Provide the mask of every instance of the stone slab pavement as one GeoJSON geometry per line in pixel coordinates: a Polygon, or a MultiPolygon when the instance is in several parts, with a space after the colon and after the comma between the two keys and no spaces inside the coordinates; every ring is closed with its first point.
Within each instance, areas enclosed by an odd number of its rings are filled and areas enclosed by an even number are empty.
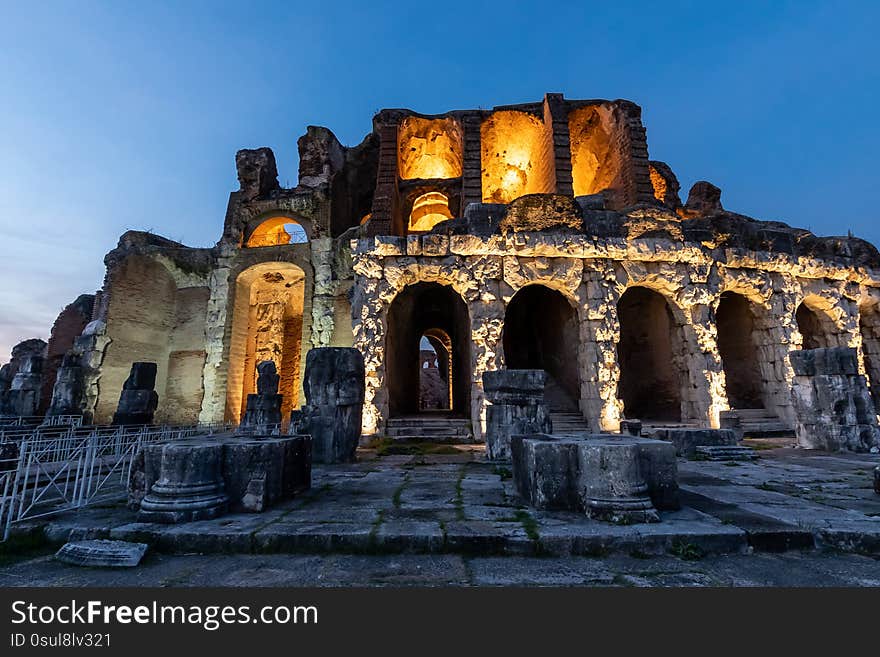
{"type": "MultiPolygon", "coordinates": [[[[786,577],[774,572],[775,564],[811,563],[804,554],[828,564],[853,564],[853,571],[828,581],[873,583],[870,567],[880,552],[880,497],[872,491],[872,469],[880,460],[877,455],[827,454],[770,446],[753,462],[679,461],[683,509],[661,514],[661,523],[615,525],[564,512],[543,512],[523,507],[514,492],[509,467],[486,462],[483,451],[467,445],[454,454],[379,455],[364,449],[355,465],[315,467],[311,491],[261,514],[231,514],[214,520],[174,525],[136,523],[134,514],[121,504],[92,508],[18,526],[18,537],[39,537],[45,551],[68,540],[98,538],[145,542],[152,546],[146,564],[133,573],[107,574],[99,577],[135,578],[155,567],[154,582],[177,576],[162,574],[169,564],[190,563],[195,570],[225,580],[227,571],[198,570],[197,559],[216,560],[222,555],[255,556],[253,563],[290,564],[292,568],[303,559],[316,559],[314,572],[349,573],[326,581],[355,583],[362,581],[343,566],[358,556],[382,572],[383,564],[421,564],[429,573],[435,564],[448,564],[447,575],[458,583],[502,583],[508,565],[526,583],[534,570],[535,583],[572,580],[603,581],[618,576],[636,578],[647,563],[687,563],[714,564],[696,580],[717,583],[738,583],[736,569],[724,571],[724,564],[754,563],[756,584],[786,577]],[[610,558],[633,559],[632,572],[598,567],[610,558]],[[210,557],[173,557],[191,554],[214,555],[210,557]],[[783,562],[772,561],[785,551],[783,562]]],[[[0,581],[10,581],[30,571],[35,578],[81,577],[45,560],[45,554],[33,561],[0,575],[0,581]]],[[[810,569],[791,568],[793,581],[810,581],[810,569]]],[[[28,552],[15,553],[12,541],[6,558],[21,560],[28,552]]],[[[294,573],[280,579],[308,577],[294,573]]]]}

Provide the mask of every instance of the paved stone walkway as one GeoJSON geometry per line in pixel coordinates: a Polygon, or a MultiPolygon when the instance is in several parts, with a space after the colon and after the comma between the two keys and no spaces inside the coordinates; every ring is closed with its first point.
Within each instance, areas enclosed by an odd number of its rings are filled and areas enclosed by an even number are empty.
{"type": "Polygon", "coordinates": [[[537,558],[533,557],[469,557],[452,554],[429,555],[413,554],[385,555],[221,555],[187,556],[151,554],[137,568],[119,570],[79,568],[58,563],[49,555],[0,568],[0,586],[113,586],[422,586],[507,585],[574,586],[880,586],[880,560],[858,555],[830,554],[811,551],[780,554],[720,555],[690,561],[670,556],[639,558],[630,556],[537,558]]]}
{"type": "Polygon", "coordinates": [[[662,522],[624,526],[590,520],[579,514],[538,511],[522,507],[514,494],[509,468],[487,463],[480,448],[463,447],[451,454],[377,456],[374,451],[363,451],[359,464],[315,468],[311,492],[261,514],[235,514],[208,521],[169,526],[133,522],[135,514],[120,505],[87,510],[22,527],[59,544],[71,538],[110,538],[148,542],[153,548],[146,564],[131,572],[77,571],[42,557],[0,569],[0,584],[27,583],[133,583],[230,584],[253,582],[302,584],[409,583],[663,584],[667,583],[742,584],[877,584],[880,552],[880,497],[872,491],[871,469],[880,459],[877,455],[828,454],[783,448],[763,449],[755,462],[678,461],[684,508],[662,515],[662,522]],[[195,553],[205,557],[173,556],[195,553]]]}

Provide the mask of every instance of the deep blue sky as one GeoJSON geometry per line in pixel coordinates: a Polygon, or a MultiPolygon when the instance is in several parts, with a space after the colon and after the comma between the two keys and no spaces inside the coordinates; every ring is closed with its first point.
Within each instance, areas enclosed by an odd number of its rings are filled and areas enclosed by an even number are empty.
{"type": "Polygon", "coordinates": [[[126,229],[148,229],[192,245],[209,246],[219,239],[228,193],[237,188],[233,155],[238,148],[268,145],[275,150],[282,184],[296,184],[296,140],[310,123],[329,126],[345,144],[357,144],[370,129],[372,113],[383,107],[409,107],[426,113],[538,100],[549,90],[574,98],[628,98],[642,105],[651,157],[670,163],[686,190],[699,178],[721,186],[725,207],[761,218],[782,220],[825,234],[853,233],[880,243],[877,212],[880,82],[880,2],[615,2],[339,2],[33,2],[0,0],[0,338],[0,362],[6,360],[11,344],[29,336],[47,337],[54,317],[72,298],[101,286],[104,256],[126,229]]]}

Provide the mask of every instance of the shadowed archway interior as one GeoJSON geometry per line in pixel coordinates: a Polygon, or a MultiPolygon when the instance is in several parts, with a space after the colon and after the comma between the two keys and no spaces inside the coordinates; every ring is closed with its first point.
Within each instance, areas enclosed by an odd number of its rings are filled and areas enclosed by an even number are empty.
{"type": "Polygon", "coordinates": [[[548,372],[547,399],[553,408],[577,411],[580,383],[578,365],[579,328],[575,309],[561,293],[541,285],[528,285],[516,293],[507,307],[503,333],[503,344],[506,367],[510,369],[540,369],[548,372]]]}
{"type": "Polygon", "coordinates": [[[451,410],[457,414],[468,414],[470,405],[471,370],[470,361],[470,322],[466,304],[452,288],[434,283],[418,283],[403,290],[392,302],[388,315],[388,331],[386,341],[386,374],[389,397],[389,412],[392,417],[417,413],[420,409],[421,350],[422,338],[426,337],[438,356],[438,368],[442,366],[451,380],[451,410]],[[449,362],[443,363],[441,352],[447,352],[449,362]],[[444,345],[443,335],[448,338],[448,343],[444,345]]]}
{"type": "Polygon", "coordinates": [[[764,407],[762,396],[762,383],[759,360],[754,340],[755,318],[751,310],[749,301],[741,295],[731,292],[724,292],[721,297],[716,313],[717,338],[718,346],[725,374],[726,386],[729,406],[734,409],[756,409],[764,407]]]}
{"type": "Polygon", "coordinates": [[[681,373],[678,368],[675,355],[680,352],[680,339],[676,322],[666,300],[658,293],[643,287],[631,287],[623,294],[618,303],[618,317],[620,325],[620,338],[617,348],[617,355],[620,372],[617,396],[623,401],[625,417],[634,419],[668,421],[676,422],[681,421],[681,373]]]}

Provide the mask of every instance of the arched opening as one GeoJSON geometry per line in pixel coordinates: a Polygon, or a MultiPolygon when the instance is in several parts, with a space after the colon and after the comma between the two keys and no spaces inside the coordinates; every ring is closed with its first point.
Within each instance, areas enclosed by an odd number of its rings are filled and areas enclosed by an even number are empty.
{"type": "Polygon", "coordinates": [[[632,419],[681,422],[682,390],[682,373],[677,355],[681,353],[682,337],[672,312],[665,298],[657,292],[643,287],[631,287],[621,297],[617,306],[620,329],[620,338],[617,348],[617,356],[620,372],[618,396],[624,403],[624,417],[632,419]]]}
{"type": "Polygon", "coordinates": [[[452,396],[452,344],[451,339],[444,331],[437,329],[431,329],[423,334],[420,341],[419,411],[434,410],[452,410],[450,403],[452,396]]]}
{"type": "Polygon", "coordinates": [[[754,338],[755,319],[748,300],[741,295],[731,292],[724,292],[721,297],[716,313],[717,338],[719,351],[725,375],[728,403],[732,409],[757,409],[765,407],[762,397],[762,380],[759,360],[754,338]]]}
{"type": "Polygon", "coordinates": [[[439,192],[433,191],[421,195],[414,200],[412,210],[409,217],[408,232],[428,232],[439,223],[453,218],[449,208],[447,196],[439,192]]]}
{"type": "Polygon", "coordinates": [[[829,315],[823,311],[811,308],[805,300],[798,307],[796,311],[796,320],[798,329],[802,336],[802,349],[814,349],[838,346],[836,337],[837,333],[837,327],[829,315]]]}
{"type": "Polygon", "coordinates": [[[227,385],[226,419],[238,423],[244,411],[247,395],[256,392],[256,365],[262,361],[273,360],[280,375],[279,393],[283,395],[282,417],[287,417],[290,410],[299,406],[300,376],[302,355],[305,278],[304,271],[292,263],[273,262],[258,264],[243,271],[236,280],[227,385]]]}
{"type": "Polygon", "coordinates": [[[573,411],[578,410],[580,383],[578,363],[579,328],[576,310],[561,293],[539,284],[527,286],[517,292],[511,300],[507,307],[502,338],[506,367],[510,369],[541,369],[548,373],[546,393],[548,402],[554,409],[573,411]]]}
{"type": "Polygon", "coordinates": [[[265,220],[256,227],[248,239],[246,244],[247,248],[303,243],[308,243],[308,237],[303,226],[294,220],[287,217],[274,217],[265,220]]]}
{"type": "Polygon", "coordinates": [[[859,307],[859,325],[862,342],[862,351],[863,363],[875,409],[880,409],[880,305],[876,303],[859,307]]]}
{"type": "Polygon", "coordinates": [[[419,283],[407,287],[393,300],[388,315],[388,329],[386,341],[386,376],[389,395],[389,412],[392,417],[417,413],[421,410],[421,383],[422,364],[421,353],[425,338],[438,357],[437,368],[446,371],[449,404],[448,408],[457,415],[469,414],[471,381],[470,347],[471,343],[470,322],[466,304],[452,288],[434,283],[419,283]],[[443,363],[444,353],[448,361],[443,363]]]}

